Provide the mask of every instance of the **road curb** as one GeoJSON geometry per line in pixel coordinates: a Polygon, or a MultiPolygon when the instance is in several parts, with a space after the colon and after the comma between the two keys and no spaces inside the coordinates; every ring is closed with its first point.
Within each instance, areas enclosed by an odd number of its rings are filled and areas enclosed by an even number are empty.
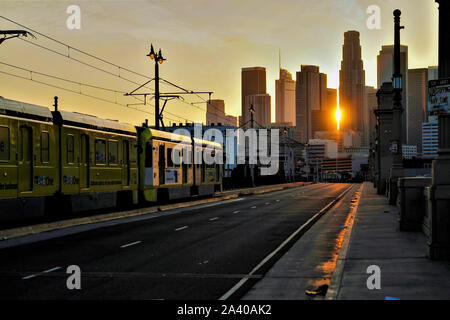
{"type": "Polygon", "coordinates": [[[71,219],[15,228],[3,230],[0,230],[0,243],[4,241],[37,234],[79,226],[127,218],[140,216],[170,210],[188,208],[193,206],[234,199],[239,197],[266,193],[278,191],[291,188],[301,187],[312,183],[303,183],[297,182],[284,185],[278,185],[271,187],[265,187],[252,190],[252,188],[226,192],[216,197],[186,202],[130,210],[71,219]]]}
{"type": "Polygon", "coordinates": [[[364,184],[362,184],[359,190],[360,196],[357,203],[355,207],[352,211],[346,230],[340,251],[337,260],[336,266],[331,278],[329,287],[325,296],[325,300],[336,300],[338,296],[342,281],[343,276],[343,272],[348,251],[352,232],[357,212],[359,207],[359,203],[361,199],[364,186],[364,184]]]}

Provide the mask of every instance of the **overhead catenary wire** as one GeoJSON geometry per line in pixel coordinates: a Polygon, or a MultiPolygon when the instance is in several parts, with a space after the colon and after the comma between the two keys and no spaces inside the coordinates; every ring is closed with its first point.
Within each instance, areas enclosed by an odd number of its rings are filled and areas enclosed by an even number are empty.
{"type": "MultiPolygon", "coordinates": [[[[91,68],[95,69],[102,72],[119,78],[134,84],[139,85],[141,84],[126,77],[122,76],[121,71],[122,70],[147,79],[152,79],[148,76],[137,72],[128,68],[120,66],[107,60],[65,43],[54,38],[6,17],[0,16],[1,18],[31,31],[62,46],[66,47],[68,53],[63,53],[28,40],[21,38],[20,39],[30,44],[58,55],[69,59],[91,68]],[[118,69],[118,73],[117,74],[99,67],[76,58],[70,55],[71,50],[82,54],[118,69]]],[[[164,111],[166,113],[181,119],[192,122],[196,122],[185,117],[179,116],[166,110],[164,111]]],[[[176,85],[169,81],[163,80],[169,85],[174,86],[189,93],[193,93],[193,92],[176,85]]],[[[180,99],[180,101],[191,106],[196,106],[180,99]]],[[[70,92],[81,94],[72,90],[71,90],[65,90],[70,92]]],[[[153,91],[154,89],[147,86],[143,86],[153,91]]],[[[118,104],[110,100],[109,102],[116,104],[118,104]]],[[[207,110],[196,107],[203,111],[207,110]]],[[[27,78],[21,77],[27,80],[31,80],[27,78]]],[[[130,108],[137,111],[139,109],[130,108]]],[[[170,120],[175,121],[168,117],[166,117],[170,120]]],[[[142,101],[135,97],[134,98],[140,101],[142,101]]],[[[214,105],[213,107],[218,110],[214,105]]],[[[225,119],[227,118],[221,117],[225,119]]]]}

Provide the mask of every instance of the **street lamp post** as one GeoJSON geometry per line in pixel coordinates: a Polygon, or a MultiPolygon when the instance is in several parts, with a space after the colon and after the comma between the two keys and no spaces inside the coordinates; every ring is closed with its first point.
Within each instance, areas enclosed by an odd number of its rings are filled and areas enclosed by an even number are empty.
{"type": "MultiPolygon", "coordinates": [[[[251,105],[249,109],[250,115],[250,121],[251,129],[255,128],[254,127],[254,116],[255,110],[253,105],[251,105]]],[[[254,172],[254,164],[251,163],[250,166],[250,171],[252,187],[256,186],[255,185],[254,172]]],[[[250,157],[249,158],[250,160],[250,157]]]]}
{"type": "Polygon", "coordinates": [[[160,113],[160,103],[159,105],[160,100],[159,81],[159,64],[162,64],[166,59],[162,57],[161,48],[157,54],[155,52],[152,44],[151,43],[150,53],[146,55],[151,58],[150,59],[155,61],[155,75],[154,79],[155,83],[155,127],[158,131],[160,128],[160,121],[162,124],[162,116],[160,113]]]}
{"type": "Polygon", "coordinates": [[[400,25],[401,10],[397,9],[393,11],[394,17],[394,72],[392,80],[393,84],[393,91],[394,95],[393,100],[393,121],[391,145],[391,151],[393,155],[393,163],[390,171],[389,188],[389,204],[394,205],[396,204],[398,191],[397,184],[398,178],[403,176],[403,166],[402,143],[402,115],[403,111],[402,102],[402,89],[403,91],[402,76],[400,66],[400,31],[405,28],[400,25]]]}

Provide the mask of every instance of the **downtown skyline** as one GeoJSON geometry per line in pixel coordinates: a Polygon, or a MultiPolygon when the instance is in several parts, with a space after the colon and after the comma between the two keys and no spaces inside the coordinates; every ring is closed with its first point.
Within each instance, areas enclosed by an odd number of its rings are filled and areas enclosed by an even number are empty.
{"type": "MultiPolygon", "coordinates": [[[[437,64],[437,27],[437,11],[435,2],[411,1],[343,1],[331,1],[326,5],[316,5],[302,1],[286,1],[276,4],[265,4],[254,9],[256,14],[249,19],[244,16],[251,8],[250,3],[236,5],[213,2],[205,6],[205,2],[193,1],[184,11],[173,5],[178,1],[145,2],[132,0],[128,15],[122,14],[125,2],[105,1],[99,3],[81,2],[82,25],[81,30],[69,30],[65,28],[67,2],[5,2],[2,15],[119,65],[130,68],[153,78],[153,68],[146,56],[150,42],[162,50],[167,59],[161,67],[161,76],[188,89],[214,91],[212,99],[224,99],[227,106],[227,115],[240,115],[241,104],[240,83],[241,68],[259,66],[265,67],[267,71],[267,93],[271,95],[272,119],[275,120],[275,82],[279,75],[277,49],[281,49],[282,60],[281,67],[293,74],[300,70],[301,64],[316,65],[328,76],[328,88],[338,88],[340,63],[342,56],[343,33],[349,30],[358,30],[361,35],[362,57],[366,74],[366,86],[376,86],[377,76],[376,57],[382,45],[393,44],[392,9],[399,6],[403,12],[405,30],[402,43],[410,48],[409,68],[419,68],[437,64]],[[381,9],[381,30],[369,30],[366,25],[368,5],[377,4],[381,9]],[[300,8],[301,4],[307,7],[308,16],[298,9],[296,15],[286,8],[300,8]],[[154,21],[155,14],[172,19],[154,21]],[[208,13],[207,17],[199,18],[202,10],[208,13]],[[228,14],[218,18],[220,9],[228,14]],[[328,23],[319,23],[318,15],[328,23]],[[272,12],[277,12],[273,17],[268,14],[272,12]],[[422,16],[423,11],[430,13],[422,16]]],[[[50,88],[21,79],[12,79],[5,75],[0,75],[3,90],[0,95],[13,99],[50,106],[54,95],[60,96],[62,108],[139,124],[145,118],[153,119],[145,114],[50,88]]],[[[100,84],[120,90],[131,91],[137,87],[83,68],[31,46],[19,40],[9,40],[0,47],[3,61],[33,70],[75,79],[80,82],[100,84]]],[[[186,104],[175,101],[169,103],[166,110],[204,122],[205,113],[198,108],[192,108],[191,112],[186,112],[186,104]]],[[[15,25],[2,20],[1,29],[11,28],[15,25]]],[[[186,100],[193,103],[198,100],[193,97],[186,100]]],[[[206,110],[206,103],[200,107],[206,110]]]]}

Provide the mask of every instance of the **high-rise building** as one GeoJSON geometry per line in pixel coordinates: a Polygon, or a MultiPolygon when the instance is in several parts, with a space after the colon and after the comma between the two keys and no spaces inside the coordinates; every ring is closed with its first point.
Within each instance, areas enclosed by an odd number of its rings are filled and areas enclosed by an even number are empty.
{"type": "Polygon", "coordinates": [[[415,145],[420,154],[422,151],[421,141],[422,129],[422,123],[427,121],[427,116],[428,72],[428,68],[423,68],[419,69],[408,69],[408,92],[409,100],[407,120],[408,133],[407,140],[408,145],[415,145]]]}
{"type": "Polygon", "coordinates": [[[436,158],[438,154],[437,155],[439,140],[439,136],[438,121],[435,119],[431,119],[431,120],[422,124],[422,158],[436,158]]]}
{"type": "Polygon", "coordinates": [[[365,92],[365,73],[361,56],[360,35],[358,31],[349,31],[344,34],[343,57],[341,64],[340,76],[339,99],[339,107],[342,113],[341,122],[341,128],[344,130],[350,130],[359,132],[363,132],[363,116],[365,92]]]}
{"type": "MultiPolygon", "coordinates": [[[[409,111],[408,80],[408,47],[401,44],[400,49],[400,71],[402,75],[402,104],[403,108],[402,119],[402,143],[406,144],[408,135],[407,128],[408,130],[408,115],[409,111]]],[[[381,85],[385,82],[392,82],[392,78],[394,70],[394,45],[384,45],[379,53],[377,57],[377,80],[378,88],[381,88],[381,85]]]]}
{"type": "Polygon", "coordinates": [[[216,99],[212,99],[207,101],[206,116],[206,122],[207,126],[212,125],[235,126],[237,125],[237,117],[232,116],[230,115],[226,115],[225,110],[225,104],[224,100],[216,99]]]}
{"type": "Polygon", "coordinates": [[[326,117],[325,113],[327,105],[327,78],[326,74],[320,73],[318,66],[302,65],[300,71],[296,73],[296,139],[302,142],[306,142],[314,137],[314,131],[323,131],[327,128],[323,128],[326,117]]]}
{"type": "Polygon", "coordinates": [[[375,142],[376,132],[376,119],[375,115],[373,111],[378,108],[378,101],[376,95],[377,91],[374,87],[366,86],[365,88],[365,92],[364,115],[363,113],[364,121],[364,127],[363,140],[362,147],[369,147],[371,142],[375,142]]]}
{"type": "Polygon", "coordinates": [[[290,123],[290,126],[295,126],[296,122],[295,105],[295,80],[292,79],[292,75],[288,71],[284,69],[280,69],[280,75],[279,80],[275,81],[276,121],[278,123],[290,123]]]}
{"type": "MultiPolygon", "coordinates": [[[[254,114],[254,122],[255,120],[254,126],[255,128],[261,126],[267,126],[271,124],[271,98],[269,94],[256,94],[254,95],[247,95],[245,98],[245,105],[251,106],[252,104],[255,111],[254,114]]],[[[246,128],[250,127],[250,122],[249,123],[244,126],[246,128]]],[[[250,116],[247,108],[248,117],[249,121],[250,121],[250,116]]]]}
{"type": "Polygon", "coordinates": [[[242,103],[240,125],[247,123],[250,119],[249,115],[249,111],[250,105],[247,105],[245,101],[246,97],[250,95],[262,95],[266,94],[266,69],[263,67],[251,67],[249,68],[242,68],[241,77],[241,95],[242,103]]]}
{"type": "Polygon", "coordinates": [[[223,123],[225,119],[225,104],[224,100],[214,99],[215,100],[210,100],[207,102],[206,113],[206,123],[207,125],[211,125],[211,123],[223,123]]]}

